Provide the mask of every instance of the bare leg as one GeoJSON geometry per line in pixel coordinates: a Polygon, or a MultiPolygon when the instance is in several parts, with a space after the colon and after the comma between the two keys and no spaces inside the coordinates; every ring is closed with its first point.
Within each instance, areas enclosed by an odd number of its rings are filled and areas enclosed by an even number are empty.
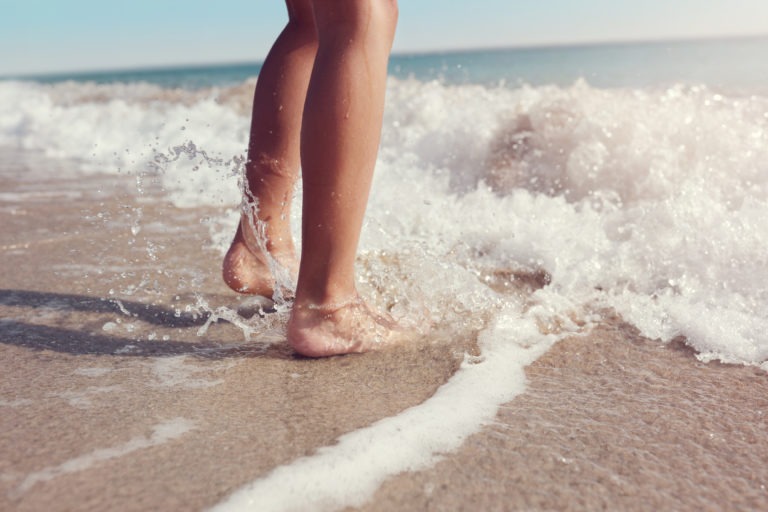
{"type": "Polygon", "coordinates": [[[302,231],[302,253],[294,308],[288,326],[288,341],[298,353],[314,357],[375,349],[388,343],[397,333],[392,322],[372,312],[358,297],[355,286],[354,263],[380,138],[386,80],[386,69],[397,19],[397,6],[395,0],[313,0],[319,44],[305,105],[301,137],[301,155],[304,189],[302,231]]]}
{"type": "Polygon", "coordinates": [[[237,292],[273,296],[275,283],[264,248],[271,258],[284,267],[295,277],[296,271],[296,259],[290,231],[290,204],[299,166],[299,148],[302,114],[307,88],[317,48],[317,34],[310,0],[287,0],[289,22],[276,41],[265,61],[259,76],[254,98],[246,177],[247,181],[246,195],[257,203],[257,210],[249,209],[243,213],[235,237],[223,263],[223,277],[228,286],[237,292]],[[258,240],[251,226],[262,226],[266,240],[258,240]]]}

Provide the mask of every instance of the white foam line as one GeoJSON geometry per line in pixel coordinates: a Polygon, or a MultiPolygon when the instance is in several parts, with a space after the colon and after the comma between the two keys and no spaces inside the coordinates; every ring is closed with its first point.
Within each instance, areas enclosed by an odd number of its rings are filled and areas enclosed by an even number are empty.
{"type": "Polygon", "coordinates": [[[96,395],[114,392],[121,390],[121,386],[115,385],[110,386],[91,386],[81,390],[75,391],[67,391],[55,393],[48,395],[66,400],[70,406],[83,409],[91,407],[92,403],[91,399],[96,395]]]}
{"type": "MultiPolygon", "coordinates": [[[[223,380],[207,380],[203,378],[194,378],[195,375],[205,372],[211,371],[206,368],[200,368],[190,364],[186,364],[188,356],[182,355],[180,356],[155,358],[150,364],[155,380],[149,384],[154,387],[179,387],[189,389],[201,389],[216,386],[223,383],[223,380]]],[[[224,363],[217,365],[217,369],[225,369],[230,368],[236,364],[228,361],[224,363]]]]}
{"type": "Polygon", "coordinates": [[[17,494],[23,494],[39,483],[49,481],[63,475],[88,469],[101,462],[121,457],[138,450],[159,445],[179,437],[193,429],[194,425],[191,421],[180,417],[153,426],[153,434],[149,437],[136,437],[123,444],[107,448],[99,449],[66,461],[60,465],[46,468],[28,475],[16,490],[17,494]]]}
{"type": "Polygon", "coordinates": [[[523,391],[525,386],[524,368],[547,350],[557,339],[553,336],[542,336],[532,321],[503,315],[495,325],[482,333],[480,339],[483,356],[479,361],[465,360],[458,372],[428,400],[401,413],[340,437],[337,444],[321,448],[314,455],[300,458],[289,464],[278,467],[264,477],[242,488],[211,510],[215,512],[259,511],[332,510],[350,506],[361,506],[370,498],[387,477],[406,471],[414,471],[430,467],[444,454],[460,447],[467,437],[495,418],[499,406],[523,391]]]}
{"type": "Polygon", "coordinates": [[[20,407],[33,404],[33,400],[29,399],[25,399],[7,400],[0,399],[0,407],[9,407],[13,408],[20,407]]]}

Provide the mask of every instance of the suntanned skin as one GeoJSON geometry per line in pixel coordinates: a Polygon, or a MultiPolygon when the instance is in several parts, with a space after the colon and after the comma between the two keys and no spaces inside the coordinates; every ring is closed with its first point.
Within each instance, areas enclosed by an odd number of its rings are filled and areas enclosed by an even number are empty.
{"type": "Polygon", "coordinates": [[[294,304],[287,330],[288,341],[299,354],[316,357],[372,350],[391,344],[402,334],[391,320],[372,311],[356,294],[354,264],[380,139],[386,80],[386,69],[398,16],[396,0],[287,0],[289,21],[264,62],[255,92],[247,168],[248,192],[257,202],[256,212],[245,211],[224,263],[223,274],[226,283],[238,292],[272,296],[276,285],[267,261],[270,256],[290,272],[296,272],[295,254],[289,226],[289,211],[291,196],[301,162],[303,186],[302,249],[294,304]],[[266,237],[260,242],[252,233],[251,224],[261,227],[266,237]]]}

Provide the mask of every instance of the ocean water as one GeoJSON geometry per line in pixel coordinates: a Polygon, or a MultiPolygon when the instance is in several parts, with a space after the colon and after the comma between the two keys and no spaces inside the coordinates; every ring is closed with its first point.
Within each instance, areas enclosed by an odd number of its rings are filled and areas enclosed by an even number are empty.
{"type": "MultiPolygon", "coordinates": [[[[395,56],[391,62],[381,148],[358,261],[361,293],[416,330],[428,325],[435,340],[477,336],[483,355],[468,359],[446,388],[416,411],[354,434],[381,441],[404,424],[425,426],[423,430],[410,428],[414,450],[397,462],[395,455],[364,473],[372,476],[355,498],[326,497],[330,502],[361,503],[387,474],[428,464],[439,453],[453,449],[477,426],[492,419],[497,407],[523,390],[522,367],[565,336],[589,333],[590,328],[616,315],[659,343],[683,341],[703,360],[768,367],[768,222],[768,63],[768,39],[735,40],[478,51],[395,56]]],[[[248,137],[250,100],[259,65],[241,65],[14,79],[0,82],[0,147],[20,148],[71,162],[77,175],[128,174],[135,177],[138,194],[159,193],[162,199],[184,209],[221,208],[220,218],[210,223],[211,244],[223,252],[233,232],[240,197],[238,183],[248,137]]],[[[301,461],[289,473],[323,475],[323,468],[347,459],[359,441],[347,437],[322,463],[301,461]]],[[[237,320],[252,339],[274,328],[257,318],[237,320]]],[[[298,236],[301,189],[293,209],[294,233],[298,236]]],[[[278,470],[260,485],[271,486],[286,476],[278,470]]],[[[228,506],[254,499],[246,490],[228,506]]]]}

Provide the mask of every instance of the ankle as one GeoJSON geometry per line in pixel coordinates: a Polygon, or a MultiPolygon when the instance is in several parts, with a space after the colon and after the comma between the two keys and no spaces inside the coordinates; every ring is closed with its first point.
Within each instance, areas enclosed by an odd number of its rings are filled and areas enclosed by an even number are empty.
{"type": "Polygon", "coordinates": [[[346,308],[353,306],[362,305],[366,303],[362,299],[356,292],[340,300],[309,301],[305,298],[297,299],[294,304],[294,309],[302,314],[315,315],[330,315],[346,308]]]}
{"type": "Polygon", "coordinates": [[[285,256],[293,258],[295,254],[295,249],[288,222],[276,222],[269,220],[269,216],[264,218],[268,220],[257,218],[252,221],[242,215],[238,231],[246,245],[252,251],[264,252],[264,250],[274,256],[285,256]]]}
{"type": "Polygon", "coordinates": [[[311,285],[302,280],[300,275],[296,291],[295,307],[298,309],[309,310],[324,310],[333,311],[358,302],[362,301],[354,285],[350,286],[339,285],[334,283],[318,283],[311,285]]]}

